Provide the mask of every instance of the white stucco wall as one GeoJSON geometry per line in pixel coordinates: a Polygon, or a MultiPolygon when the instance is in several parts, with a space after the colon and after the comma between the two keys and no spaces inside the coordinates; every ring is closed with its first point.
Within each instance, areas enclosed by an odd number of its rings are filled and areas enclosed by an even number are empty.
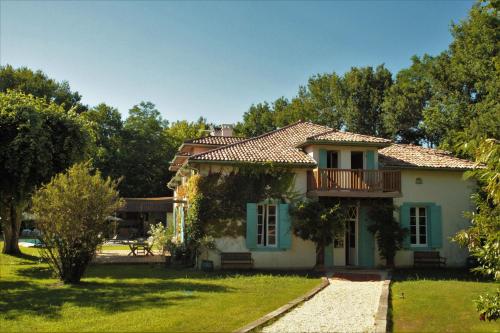
{"type": "MultiPolygon", "coordinates": [[[[351,151],[362,151],[360,152],[372,151],[374,152],[375,162],[375,168],[378,169],[378,155],[377,148],[373,147],[352,146],[336,145],[316,145],[312,146],[307,146],[303,150],[317,161],[319,161],[319,150],[321,149],[335,151],[339,151],[339,168],[344,169],[351,169],[351,151]]],[[[364,166],[366,169],[366,153],[364,159],[364,166]]]]}
{"type": "MultiPolygon", "coordinates": [[[[254,268],[263,269],[309,269],[315,266],[315,246],[313,242],[303,240],[294,236],[292,238],[292,244],[291,249],[284,251],[249,251],[246,246],[245,242],[245,238],[240,236],[236,238],[224,237],[216,239],[216,244],[218,251],[209,251],[208,259],[213,261],[216,268],[220,268],[220,252],[251,252],[254,263],[254,268]]],[[[201,258],[205,259],[205,254],[202,254],[201,258]]]]}
{"type": "MultiPolygon", "coordinates": [[[[402,170],[402,197],[394,199],[395,206],[399,206],[405,202],[433,202],[442,207],[442,222],[443,246],[440,250],[441,256],[446,257],[448,266],[464,266],[467,255],[467,251],[450,240],[458,231],[469,226],[470,222],[463,217],[463,213],[473,209],[470,197],[475,188],[474,182],[463,180],[463,173],[454,171],[418,170],[402,170]],[[422,184],[416,184],[416,178],[422,178],[422,184]]],[[[412,251],[399,251],[396,256],[395,261],[396,266],[409,266],[413,265],[413,255],[412,251]]],[[[376,263],[381,263],[380,258],[377,258],[376,263]]],[[[399,213],[397,217],[399,221],[399,213]]]]}

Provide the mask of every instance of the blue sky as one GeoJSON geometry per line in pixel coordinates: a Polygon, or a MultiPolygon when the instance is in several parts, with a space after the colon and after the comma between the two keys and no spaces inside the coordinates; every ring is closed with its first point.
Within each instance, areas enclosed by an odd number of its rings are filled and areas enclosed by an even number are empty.
{"type": "Polygon", "coordinates": [[[0,1],[0,63],[43,70],[52,78],[69,81],[72,88],[83,94],[83,102],[93,106],[102,101],[116,107],[125,115],[131,106],[145,99],[154,102],[165,118],[171,121],[182,119],[194,120],[203,116],[216,123],[237,122],[252,103],[272,101],[281,96],[292,98],[312,74],[336,71],[342,74],[351,67],[384,64],[394,73],[409,65],[411,55],[437,54],[446,48],[451,40],[449,25],[466,17],[473,1],[434,1],[284,2],[239,2],[97,1],[52,2],[0,1]]]}

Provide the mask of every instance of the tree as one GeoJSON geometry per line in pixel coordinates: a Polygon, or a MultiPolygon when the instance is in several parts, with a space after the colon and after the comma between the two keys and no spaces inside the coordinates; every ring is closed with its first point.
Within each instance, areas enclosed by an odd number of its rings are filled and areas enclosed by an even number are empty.
{"type": "MultiPolygon", "coordinates": [[[[467,173],[467,176],[477,179],[481,187],[481,192],[474,194],[473,199],[476,204],[477,208],[476,212],[470,212],[465,215],[471,219],[472,225],[468,228],[459,232],[455,237],[454,240],[463,246],[467,247],[471,255],[478,259],[480,266],[475,270],[487,276],[491,276],[498,281],[500,280],[500,141],[491,139],[482,142],[479,146],[476,153],[476,159],[478,163],[483,163],[484,167],[473,170],[467,173]]],[[[496,297],[484,296],[478,302],[478,310],[480,311],[482,319],[497,320],[500,316],[500,295],[498,291],[496,297]]]]}
{"type": "Polygon", "coordinates": [[[206,118],[201,117],[195,122],[189,122],[185,120],[182,120],[171,123],[169,127],[166,129],[166,133],[169,138],[173,141],[172,143],[174,147],[179,147],[185,140],[190,139],[198,138],[204,136],[206,132],[209,128],[209,123],[208,125],[206,118]]]}
{"type": "Polygon", "coordinates": [[[408,69],[403,69],[397,74],[395,83],[388,89],[385,92],[384,100],[382,104],[382,119],[385,132],[396,142],[406,143],[421,144],[422,141],[429,142],[422,127],[423,115],[423,110],[427,105],[432,96],[432,79],[429,72],[434,60],[435,59],[425,54],[422,59],[416,56],[412,58],[412,65],[408,69]]]}
{"type": "Polygon", "coordinates": [[[82,114],[82,117],[88,121],[92,130],[94,139],[94,144],[92,148],[91,156],[93,161],[93,165],[101,171],[104,176],[109,176],[116,180],[122,176],[117,172],[120,170],[119,165],[120,146],[122,137],[123,122],[120,113],[117,109],[102,103],[82,114]]]}
{"type": "Polygon", "coordinates": [[[374,72],[372,67],[353,68],[343,76],[338,89],[334,90],[335,98],[344,118],[346,130],[353,132],[384,137],[386,136],[383,124],[382,111],[382,104],[385,92],[392,84],[392,76],[389,70],[382,65],[378,65],[374,72]]]}
{"type": "Polygon", "coordinates": [[[5,242],[3,249],[3,253],[15,254],[20,253],[18,243],[21,214],[26,206],[35,187],[49,180],[54,174],[62,171],[84,156],[89,138],[85,123],[74,112],[66,112],[59,106],[53,103],[48,103],[43,99],[33,97],[17,91],[9,91],[5,93],[0,93],[0,213],[5,242]]]}
{"type": "Polygon", "coordinates": [[[71,109],[78,113],[86,111],[88,107],[81,104],[81,95],[77,92],[72,92],[67,81],[57,82],[50,78],[40,70],[36,71],[23,67],[15,69],[10,65],[0,66],[0,92],[5,92],[8,90],[15,90],[30,94],[36,97],[45,98],[47,102],[52,102],[62,106],[67,112],[71,109]]]}
{"type": "Polygon", "coordinates": [[[273,112],[270,105],[266,102],[253,105],[252,104],[248,111],[244,113],[243,118],[243,122],[236,125],[235,129],[236,133],[246,137],[252,137],[257,136],[262,134],[276,129],[274,122],[273,112]]]}
{"type": "Polygon", "coordinates": [[[42,256],[61,280],[65,283],[78,283],[95,253],[97,246],[104,241],[103,235],[107,232],[110,226],[106,219],[110,215],[124,204],[117,190],[117,183],[111,180],[111,178],[103,179],[99,171],[92,174],[89,163],[74,164],[67,172],[54,176],[51,181],[36,192],[33,197],[33,211],[36,217],[36,224],[41,233],[40,237],[45,245],[41,250],[42,256]]]}
{"type": "Polygon", "coordinates": [[[305,240],[310,240],[316,244],[316,265],[319,269],[324,267],[324,259],[325,247],[333,243],[334,239],[345,231],[345,227],[347,219],[346,214],[340,204],[331,205],[315,200],[305,200],[296,204],[291,211],[292,221],[292,230],[295,235],[305,240]]]}
{"type": "Polygon", "coordinates": [[[124,177],[119,186],[120,193],[126,197],[140,197],[168,195],[170,193],[166,185],[171,176],[167,166],[177,148],[169,138],[166,132],[168,122],[163,119],[153,103],[149,102],[142,102],[129,110],[129,117],[124,121],[115,167],[117,174],[124,177]]]}
{"type": "Polygon", "coordinates": [[[404,238],[408,231],[407,229],[402,228],[399,222],[395,218],[393,213],[394,211],[392,200],[388,201],[384,200],[374,203],[370,206],[369,214],[370,218],[373,222],[368,228],[369,231],[375,235],[377,241],[378,249],[381,257],[386,260],[386,264],[389,268],[394,266],[394,259],[397,251],[402,248],[404,238]]]}

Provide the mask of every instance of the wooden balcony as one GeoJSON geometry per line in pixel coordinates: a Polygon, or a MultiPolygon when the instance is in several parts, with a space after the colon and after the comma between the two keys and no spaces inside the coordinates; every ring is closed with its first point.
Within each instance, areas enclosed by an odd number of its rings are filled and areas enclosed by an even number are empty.
{"type": "Polygon", "coordinates": [[[359,169],[355,170],[351,169],[316,169],[308,172],[308,194],[315,196],[361,197],[397,197],[401,195],[401,172],[398,170],[365,170],[359,169]]]}

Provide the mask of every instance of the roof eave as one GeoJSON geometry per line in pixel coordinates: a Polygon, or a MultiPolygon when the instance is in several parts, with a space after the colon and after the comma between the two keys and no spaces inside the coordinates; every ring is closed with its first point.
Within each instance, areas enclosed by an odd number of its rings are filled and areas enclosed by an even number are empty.
{"type": "Polygon", "coordinates": [[[296,163],[288,162],[262,161],[255,162],[251,161],[226,160],[196,160],[188,159],[188,163],[199,164],[214,164],[237,165],[243,165],[241,164],[250,165],[261,165],[270,164],[290,167],[303,168],[314,168],[318,165],[315,163],[302,163],[294,162],[296,163]]]}
{"type": "Polygon", "coordinates": [[[295,147],[300,148],[302,148],[311,145],[329,145],[352,146],[364,146],[373,147],[384,148],[389,146],[393,143],[391,142],[384,143],[370,142],[366,142],[346,141],[342,141],[322,140],[308,140],[295,147]]]}
{"type": "Polygon", "coordinates": [[[474,167],[470,168],[459,168],[447,167],[443,167],[413,166],[387,166],[383,165],[381,169],[401,169],[414,170],[435,171],[447,171],[464,172],[472,170],[476,169],[474,167]]]}

